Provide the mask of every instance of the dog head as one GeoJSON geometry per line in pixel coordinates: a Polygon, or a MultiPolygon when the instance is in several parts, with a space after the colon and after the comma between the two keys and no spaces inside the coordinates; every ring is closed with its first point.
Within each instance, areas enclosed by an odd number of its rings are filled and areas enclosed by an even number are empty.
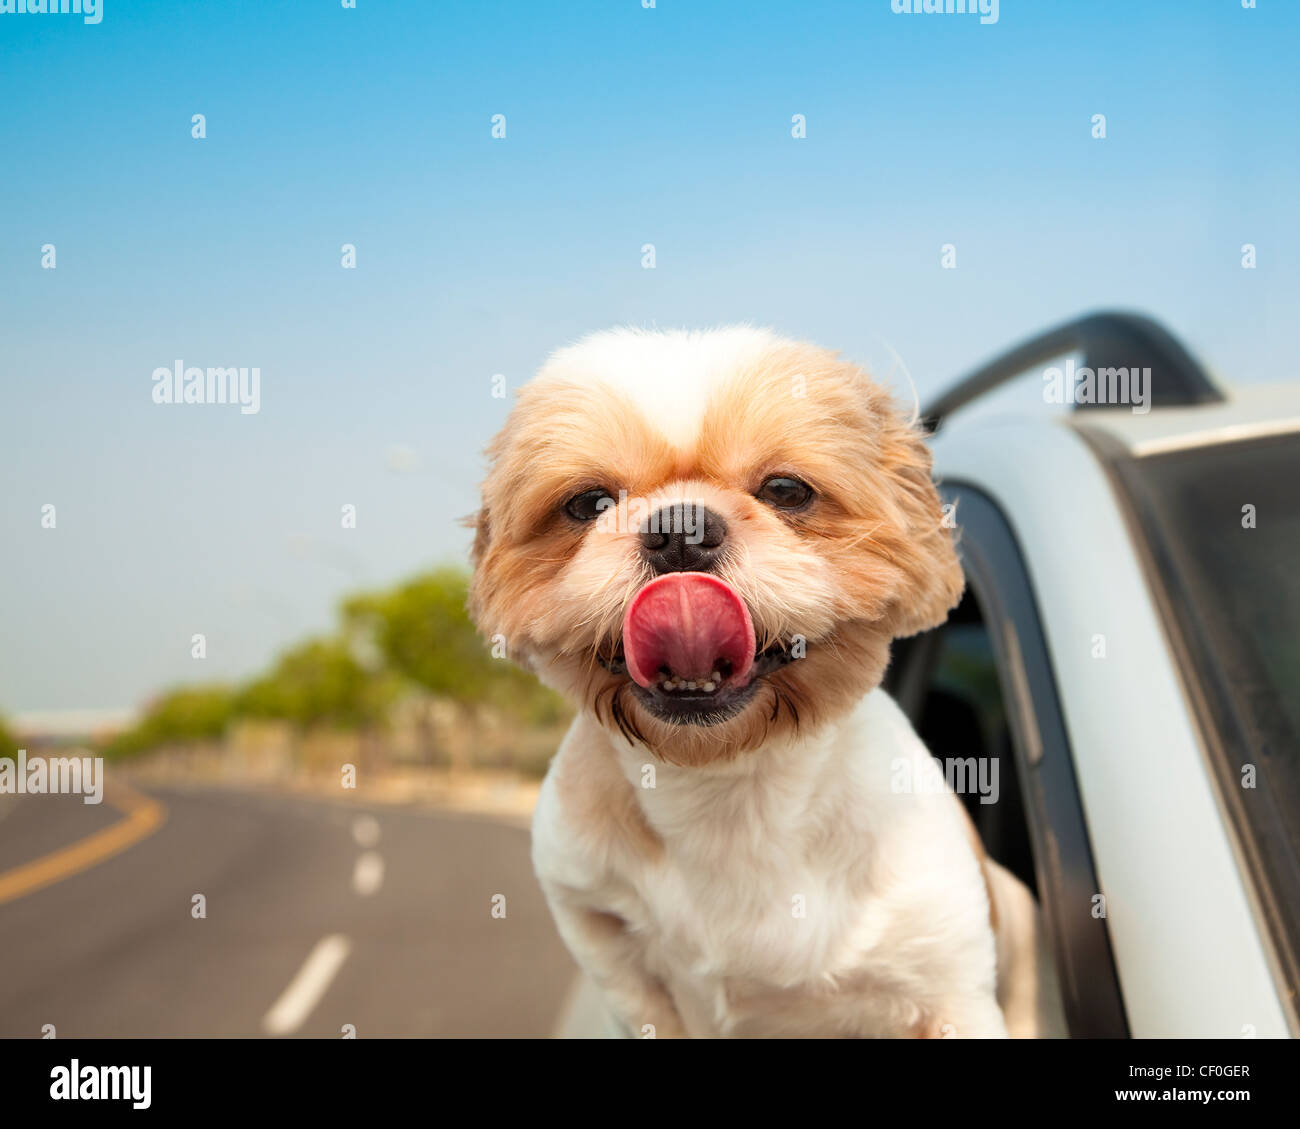
{"type": "Polygon", "coordinates": [[[734,757],[771,740],[814,729],[847,711],[883,677],[891,639],[938,625],[961,596],[962,576],[930,475],[931,459],[918,432],[864,372],[828,351],[747,327],[700,333],[609,330],[556,353],[522,390],[505,426],[492,442],[475,539],[471,610],[484,634],[504,637],[509,653],[625,739],[639,741],[668,762],[694,765],[734,757]]]}

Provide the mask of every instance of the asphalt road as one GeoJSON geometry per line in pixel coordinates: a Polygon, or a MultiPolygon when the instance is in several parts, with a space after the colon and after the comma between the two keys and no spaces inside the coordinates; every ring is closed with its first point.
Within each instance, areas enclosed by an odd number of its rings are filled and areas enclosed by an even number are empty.
{"type": "Polygon", "coordinates": [[[161,825],[116,854],[15,896],[15,879],[124,819],[120,807],[86,805],[76,796],[0,796],[0,896],[0,963],[0,1036],[38,1036],[51,1023],[58,1037],[295,1034],[339,1037],[350,1023],[358,1035],[550,1035],[575,977],[531,871],[526,830],[476,817],[216,789],[147,789],[166,816],[161,825]],[[196,893],[206,900],[206,918],[191,915],[196,893]]]}

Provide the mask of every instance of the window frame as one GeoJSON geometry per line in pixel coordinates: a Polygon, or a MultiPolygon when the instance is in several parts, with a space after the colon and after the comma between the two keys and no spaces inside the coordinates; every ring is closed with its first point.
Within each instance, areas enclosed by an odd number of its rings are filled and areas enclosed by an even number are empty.
{"type": "MultiPolygon", "coordinates": [[[[967,581],[989,634],[1008,723],[1026,820],[1045,930],[1057,971],[1068,1028],[1072,1037],[1128,1037],[1129,1033],[1107,920],[1093,916],[1094,900],[1100,891],[1054,671],[1031,580],[1015,534],[995,502],[975,486],[950,480],[939,487],[944,503],[955,503],[960,529],[959,550],[967,581]]],[[[938,656],[940,628],[896,645],[888,686],[915,725],[932,668],[938,656]]]]}
{"type": "MultiPolygon", "coordinates": [[[[1079,426],[1074,430],[1089,444],[1111,481],[1170,649],[1183,691],[1194,718],[1217,800],[1238,856],[1238,872],[1250,895],[1255,926],[1268,952],[1270,969],[1285,1018],[1294,1032],[1297,1028],[1297,986],[1300,982],[1300,922],[1294,907],[1295,884],[1291,827],[1272,803],[1271,777],[1287,767],[1273,765],[1260,747],[1258,737],[1235,701],[1234,687],[1220,663],[1214,633],[1201,614],[1200,601],[1188,583],[1189,570],[1183,564],[1183,551],[1168,529],[1159,498],[1145,479],[1144,463],[1167,457],[1188,457],[1196,447],[1138,458],[1096,426],[1079,426]],[[1259,773],[1254,817],[1247,811],[1240,773],[1249,764],[1259,773]]],[[[1231,446],[1272,447],[1295,443],[1294,433],[1234,439],[1231,446]]]]}

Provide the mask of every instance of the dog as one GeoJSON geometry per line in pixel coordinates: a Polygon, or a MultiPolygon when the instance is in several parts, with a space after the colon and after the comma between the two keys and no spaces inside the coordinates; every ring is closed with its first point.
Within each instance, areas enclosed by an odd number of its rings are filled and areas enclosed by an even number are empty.
{"type": "Polygon", "coordinates": [[[891,788],[902,763],[915,781],[939,770],[903,713],[880,687],[893,640],[941,625],[965,586],[921,432],[863,370],[830,351],[748,326],[702,332],[605,330],[555,353],[525,387],[488,451],[489,467],[475,524],[470,610],[481,631],[579,708],[544,780],[533,820],[533,864],[561,935],[625,1034],[657,1036],[994,1036],[1043,1033],[1037,910],[1025,886],[986,856],[958,798],[946,788],[891,788]]]}

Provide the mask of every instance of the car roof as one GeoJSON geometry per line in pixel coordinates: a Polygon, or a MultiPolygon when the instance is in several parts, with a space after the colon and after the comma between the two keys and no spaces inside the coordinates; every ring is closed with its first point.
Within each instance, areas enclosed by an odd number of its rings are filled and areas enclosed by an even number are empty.
{"type": "Polygon", "coordinates": [[[1185,406],[1157,406],[1142,414],[1126,407],[1096,408],[1072,412],[1065,418],[1071,427],[1100,431],[1125,448],[1133,458],[1263,437],[1300,432],[1300,381],[1220,387],[1223,401],[1185,406]]]}
{"type": "Polygon", "coordinates": [[[1062,423],[1094,442],[1100,438],[1133,458],[1300,431],[1300,381],[1232,386],[1214,378],[1175,336],[1149,316],[1127,311],[1100,311],[1060,324],[1017,344],[973,370],[933,400],[919,416],[923,427],[934,433],[954,428],[965,433],[982,425],[977,422],[1013,403],[1014,414],[1060,427],[1062,423]],[[1089,399],[1075,402],[1076,392],[1090,385],[1075,383],[1076,373],[1108,374],[1107,392],[1122,403],[1095,404],[1089,399]],[[1129,398],[1129,372],[1144,373],[1145,391],[1136,404],[1129,398]],[[1048,382],[1037,386],[1032,396],[1024,395],[1037,376],[1048,382]],[[1059,407],[1068,404],[1074,407],[1063,414],[1059,407]]]}

